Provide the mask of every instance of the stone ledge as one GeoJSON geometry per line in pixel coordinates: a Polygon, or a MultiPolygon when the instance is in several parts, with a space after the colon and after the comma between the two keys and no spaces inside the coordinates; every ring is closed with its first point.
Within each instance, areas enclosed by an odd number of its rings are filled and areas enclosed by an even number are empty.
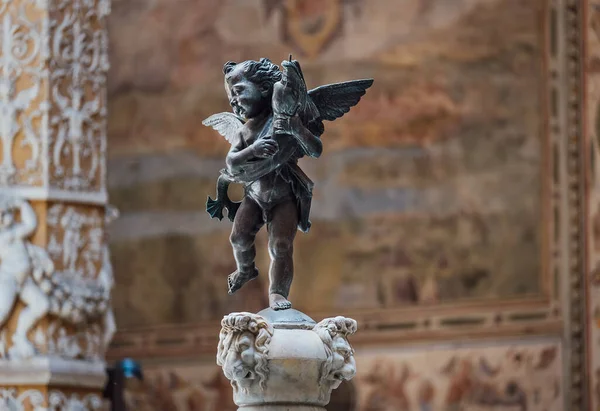
{"type": "Polygon", "coordinates": [[[106,368],[104,362],[89,362],[77,360],[69,360],[53,357],[38,357],[27,360],[18,361],[0,360],[0,386],[14,386],[25,385],[29,386],[42,385],[61,385],[73,387],[98,388],[103,388],[107,379],[106,368]]]}
{"type": "Polygon", "coordinates": [[[16,186],[0,187],[0,193],[6,195],[13,195],[23,197],[29,200],[48,201],[68,201],[85,204],[96,205],[104,205],[108,199],[108,194],[105,189],[88,191],[78,191],[44,187],[16,186]]]}

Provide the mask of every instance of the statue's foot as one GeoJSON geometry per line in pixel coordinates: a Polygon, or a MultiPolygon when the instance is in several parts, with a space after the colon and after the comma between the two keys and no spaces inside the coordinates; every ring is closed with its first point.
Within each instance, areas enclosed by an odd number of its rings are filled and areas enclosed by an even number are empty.
{"type": "Polygon", "coordinates": [[[249,273],[243,273],[238,270],[228,276],[228,288],[229,288],[228,292],[230,295],[235,293],[238,290],[245,284],[250,281],[258,277],[259,274],[258,269],[254,268],[254,270],[249,273]]]}
{"type": "Polygon", "coordinates": [[[30,358],[36,355],[37,352],[33,345],[25,338],[17,336],[13,336],[12,340],[13,346],[9,349],[8,354],[9,358],[17,360],[30,358]]]}
{"type": "Polygon", "coordinates": [[[276,293],[272,293],[269,297],[270,303],[270,307],[274,310],[278,311],[279,310],[285,310],[291,308],[292,306],[291,302],[281,295],[276,293]]]}

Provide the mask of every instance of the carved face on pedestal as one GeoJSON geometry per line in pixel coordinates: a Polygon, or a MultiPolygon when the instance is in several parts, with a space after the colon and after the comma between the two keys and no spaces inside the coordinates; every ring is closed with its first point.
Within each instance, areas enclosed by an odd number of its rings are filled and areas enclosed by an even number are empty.
{"type": "Polygon", "coordinates": [[[249,332],[242,332],[232,344],[226,355],[223,369],[227,378],[236,382],[239,387],[243,390],[249,388],[256,378],[255,368],[257,364],[257,353],[255,347],[255,336],[249,332]]]}
{"type": "Polygon", "coordinates": [[[221,366],[225,375],[230,381],[235,391],[239,389],[246,393],[253,385],[258,384],[261,388],[265,387],[268,371],[268,364],[267,359],[268,347],[273,331],[272,327],[261,317],[255,314],[247,313],[233,313],[223,318],[217,357],[217,364],[221,366]]]}
{"type": "Polygon", "coordinates": [[[343,381],[352,379],[356,373],[356,365],[354,357],[354,352],[349,343],[347,338],[356,332],[357,328],[357,324],[355,320],[339,316],[339,317],[325,319],[316,325],[313,329],[320,337],[324,345],[327,357],[326,361],[323,363],[320,377],[323,396],[329,395],[332,389],[338,388],[343,381]]]}
{"type": "Polygon", "coordinates": [[[332,371],[331,378],[334,380],[333,385],[333,389],[338,388],[341,383],[345,380],[350,380],[356,375],[356,365],[354,357],[354,351],[351,347],[345,335],[337,334],[333,339],[332,349],[333,347],[332,371]]]}

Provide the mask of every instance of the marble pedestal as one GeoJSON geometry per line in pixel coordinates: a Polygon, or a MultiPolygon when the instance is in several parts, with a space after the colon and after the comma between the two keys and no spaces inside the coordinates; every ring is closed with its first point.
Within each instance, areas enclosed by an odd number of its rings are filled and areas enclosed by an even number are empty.
{"type": "Polygon", "coordinates": [[[217,363],[221,366],[226,377],[231,381],[234,392],[234,401],[241,411],[324,411],[324,406],[329,402],[331,392],[345,380],[351,380],[357,372],[352,349],[347,338],[356,332],[357,326],[356,321],[343,317],[328,318],[318,323],[299,311],[293,309],[278,311],[267,309],[257,314],[241,312],[229,314],[223,318],[217,357],[217,363]]]}
{"type": "Polygon", "coordinates": [[[292,405],[261,405],[257,406],[242,407],[238,408],[238,411],[326,411],[325,408],[316,406],[292,405]]]}

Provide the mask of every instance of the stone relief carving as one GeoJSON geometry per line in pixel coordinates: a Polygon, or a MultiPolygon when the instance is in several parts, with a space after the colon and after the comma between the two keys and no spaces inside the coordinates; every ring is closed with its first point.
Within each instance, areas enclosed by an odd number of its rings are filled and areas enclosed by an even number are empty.
{"type": "Polygon", "coordinates": [[[45,400],[44,394],[38,390],[28,390],[18,394],[15,389],[0,389],[0,409],[10,411],[24,411],[28,410],[35,411],[48,411],[44,404],[45,400]]]}
{"type": "Polygon", "coordinates": [[[89,394],[84,396],[80,396],[77,394],[72,394],[68,396],[62,392],[58,391],[51,391],[49,395],[49,402],[50,410],[87,411],[94,411],[101,410],[103,406],[103,402],[100,396],[96,394],[89,394]]]}
{"type": "Polygon", "coordinates": [[[89,0],[58,1],[53,9],[60,18],[51,22],[52,31],[51,50],[53,58],[51,62],[53,84],[52,99],[59,108],[50,120],[55,137],[50,143],[52,154],[51,185],[70,190],[96,190],[103,185],[106,142],[106,114],[104,89],[108,67],[107,39],[106,31],[103,26],[105,18],[110,11],[110,2],[106,1],[97,2],[89,0]]]}
{"type": "Polygon", "coordinates": [[[94,125],[93,116],[99,113],[100,107],[99,97],[89,102],[83,102],[84,92],[82,88],[74,88],[70,90],[71,99],[62,96],[55,85],[53,89],[53,96],[60,109],[61,116],[52,117],[52,123],[58,125],[58,133],[54,147],[53,157],[55,165],[55,175],[62,177],[66,172],[61,160],[64,153],[71,155],[72,176],[65,178],[64,182],[65,188],[80,188],[87,185],[95,176],[99,161],[94,135],[94,125]],[[82,157],[88,157],[92,160],[88,171],[84,174],[81,164],[82,157]]]}
{"type": "Polygon", "coordinates": [[[105,187],[106,109],[105,85],[108,68],[108,44],[105,21],[110,12],[110,0],[95,1],[87,0],[48,2],[36,0],[24,0],[18,6],[4,1],[0,6],[0,28],[2,32],[0,67],[0,110],[2,114],[0,125],[0,143],[3,147],[0,162],[0,184],[39,186],[48,184],[62,190],[85,191],[101,191],[105,187]],[[23,167],[17,167],[13,160],[13,149],[26,146],[29,152],[23,167]],[[47,143],[50,159],[49,176],[45,176],[41,153],[47,143]],[[52,84],[50,95],[39,97],[51,80],[52,84]],[[50,114],[51,103],[59,109],[50,114]],[[20,89],[16,90],[16,84],[22,85],[20,89]]]}
{"type": "Polygon", "coordinates": [[[9,351],[10,356],[17,357],[27,357],[34,354],[33,346],[27,341],[27,333],[50,308],[48,296],[43,290],[53,287],[51,283],[38,281],[46,277],[50,278],[53,272],[53,263],[42,248],[30,244],[26,239],[35,231],[37,224],[37,219],[34,211],[26,200],[3,196],[0,200],[0,281],[0,324],[7,320],[17,297],[27,306],[20,314],[16,329],[12,337],[13,345],[9,351]],[[16,221],[16,211],[20,213],[20,222],[16,221]]]}
{"type": "Polygon", "coordinates": [[[36,230],[37,222],[35,213],[26,200],[2,195],[0,199],[0,285],[0,326],[7,320],[17,299],[23,302],[26,306],[19,315],[16,329],[12,337],[12,345],[7,353],[9,358],[18,359],[30,357],[36,354],[35,344],[27,340],[27,333],[37,324],[38,320],[48,314],[53,314],[75,326],[97,321],[104,325],[99,333],[90,325],[84,334],[84,338],[68,336],[64,327],[49,326],[45,336],[36,331],[34,339],[36,345],[44,345],[51,352],[71,358],[81,356],[92,359],[98,356],[98,351],[90,348],[96,346],[107,346],[115,330],[114,316],[109,307],[110,293],[113,283],[113,277],[107,245],[103,247],[103,266],[97,279],[82,278],[72,273],[55,271],[53,262],[45,250],[30,243],[27,239],[36,230]],[[16,220],[16,211],[19,211],[20,221],[16,220]],[[86,344],[82,346],[82,340],[87,340],[86,344]],[[99,341],[95,346],[92,341],[99,341]],[[75,346],[73,341],[79,341],[75,346]]]}
{"type": "Polygon", "coordinates": [[[48,210],[47,225],[52,228],[49,239],[48,252],[54,261],[62,262],[63,269],[59,270],[65,275],[70,274],[87,279],[95,277],[97,269],[101,262],[104,254],[103,245],[103,239],[102,218],[98,210],[94,210],[89,214],[84,214],[74,207],[61,204],[55,204],[48,210]]]}
{"type": "Polygon", "coordinates": [[[220,333],[217,356],[217,364],[222,367],[224,374],[230,381],[235,393],[239,390],[247,393],[251,386],[258,384],[261,389],[265,389],[269,371],[267,359],[270,341],[274,331],[272,326],[262,317],[256,314],[242,312],[240,313],[232,313],[224,317],[221,323],[222,328],[220,333]]]}
{"type": "MultiPolygon", "coordinates": [[[[9,182],[11,177],[16,173],[12,155],[12,147],[16,136],[21,128],[17,120],[17,116],[29,107],[30,103],[37,97],[39,90],[39,84],[35,84],[30,88],[21,91],[17,94],[15,88],[15,79],[4,76],[0,80],[0,110],[2,111],[3,117],[1,133],[3,149],[3,157],[0,169],[4,183],[9,182]]],[[[4,24],[10,24],[10,22],[5,19],[4,24]]]]}
{"type": "Polygon", "coordinates": [[[100,396],[96,394],[90,394],[83,396],[76,394],[67,395],[59,391],[51,391],[48,396],[48,407],[45,406],[46,397],[41,391],[31,389],[18,394],[15,389],[0,389],[0,409],[8,411],[54,411],[58,410],[79,411],[97,411],[103,409],[103,402],[100,396]]]}
{"type": "Polygon", "coordinates": [[[96,282],[102,287],[107,307],[103,312],[100,323],[89,325],[84,331],[73,334],[69,334],[64,326],[58,321],[52,321],[45,330],[38,328],[34,338],[35,347],[45,347],[47,354],[56,354],[68,358],[81,358],[101,361],[116,331],[116,323],[113,310],[109,303],[111,291],[114,285],[114,279],[112,265],[110,259],[109,247],[105,244],[103,248],[103,262],[96,282]]]}
{"type": "Polygon", "coordinates": [[[334,389],[338,388],[341,383],[346,380],[350,380],[356,375],[356,365],[354,357],[354,351],[347,340],[348,336],[353,335],[357,330],[357,322],[353,319],[337,316],[338,317],[324,319],[313,328],[313,331],[317,333],[323,342],[326,352],[327,358],[321,367],[320,376],[321,396],[325,397],[334,389]]]}
{"type": "Polygon", "coordinates": [[[2,114],[0,125],[0,141],[2,145],[2,157],[0,165],[0,184],[18,184],[39,185],[41,181],[41,166],[40,152],[42,139],[47,138],[47,129],[42,126],[36,131],[32,125],[37,120],[43,125],[48,112],[48,105],[41,103],[34,103],[37,99],[42,82],[47,82],[48,74],[45,64],[45,59],[48,55],[47,24],[43,19],[33,19],[28,16],[27,6],[37,6],[36,0],[22,1],[19,7],[15,6],[16,13],[6,13],[9,2],[1,2],[0,11],[3,15],[0,24],[2,33],[0,67],[0,110],[2,114]],[[19,139],[21,147],[28,147],[31,153],[22,170],[17,170],[13,160],[13,149],[20,133],[24,136],[19,139]],[[18,92],[15,86],[17,82],[29,85],[18,92]]]}

